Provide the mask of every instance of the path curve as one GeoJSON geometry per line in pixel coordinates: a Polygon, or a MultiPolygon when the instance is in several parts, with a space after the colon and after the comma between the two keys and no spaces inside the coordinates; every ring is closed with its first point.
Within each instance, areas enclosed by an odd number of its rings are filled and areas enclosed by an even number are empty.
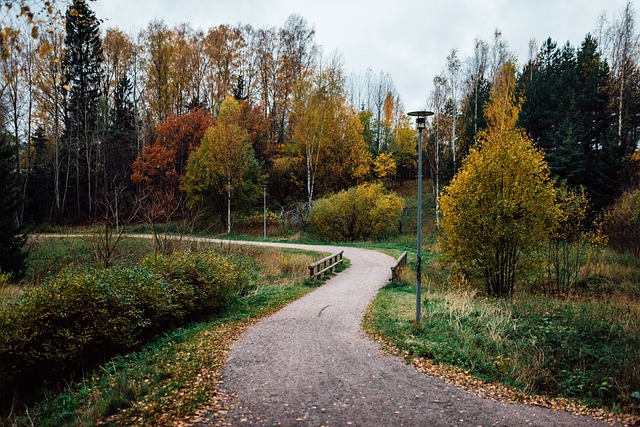
{"type": "MultiPolygon", "coordinates": [[[[250,327],[242,338],[233,344],[223,373],[222,392],[236,397],[235,407],[221,419],[219,414],[204,414],[196,425],[288,425],[323,426],[344,425],[377,426],[599,426],[609,425],[587,417],[541,407],[485,399],[441,379],[421,373],[398,357],[383,355],[378,346],[359,329],[364,311],[379,289],[389,281],[394,258],[373,250],[346,247],[223,240],[208,238],[176,236],[177,239],[228,244],[257,245],[334,253],[342,250],[351,263],[351,267],[335,276],[317,289],[250,327]]],[[[127,234],[131,237],[152,238],[148,235],[127,234]]],[[[64,235],[47,235],[52,238],[64,235]]]]}
{"type": "Polygon", "coordinates": [[[249,328],[244,336],[232,345],[223,375],[222,391],[236,396],[236,407],[221,420],[213,415],[209,416],[209,423],[236,425],[285,425],[438,426],[594,426],[605,425],[590,418],[540,407],[487,400],[437,378],[426,376],[397,357],[383,355],[377,344],[368,339],[360,328],[363,313],[379,289],[389,281],[394,258],[373,250],[344,247],[246,242],[246,243],[335,253],[343,249],[352,266],[332,278],[316,290],[249,328]]]}

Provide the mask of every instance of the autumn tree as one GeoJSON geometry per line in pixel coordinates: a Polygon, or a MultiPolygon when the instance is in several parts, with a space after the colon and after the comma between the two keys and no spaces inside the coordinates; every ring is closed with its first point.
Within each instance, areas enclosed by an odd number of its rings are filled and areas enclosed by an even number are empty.
{"type": "Polygon", "coordinates": [[[154,20],[149,24],[147,28],[142,34],[142,38],[146,53],[143,60],[146,77],[146,99],[149,105],[150,112],[153,119],[161,122],[167,119],[171,114],[176,112],[172,110],[173,105],[171,79],[172,70],[174,66],[175,58],[175,47],[172,42],[173,38],[173,33],[166,25],[163,21],[154,20]]]}
{"type": "Polygon", "coordinates": [[[39,153],[46,156],[51,168],[51,175],[48,179],[52,185],[52,206],[48,206],[52,218],[58,220],[62,217],[68,189],[68,179],[71,169],[69,158],[71,154],[70,150],[65,150],[63,138],[65,110],[65,102],[68,92],[63,81],[64,75],[61,59],[63,55],[64,35],[60,29],[53,28],[42,35],[43,41],[49,48],[46,54],[35,63],[35,71],[34,82],[36,89],[34,95],[34,119],[38,127],[42,129],[44,134],[42,135],[47,142],[46,151],[39,153]]]}
{"type": "Polygon", "coordinates": [[[388,180],[395,175],[396,169],[396,163],[391,154],[387,153],[381,153],[375,158],[374,163],[374,172],[377,179],[384,180],[388,180]]]}
{"type": "Polygon", "coordinates": [[[172,193],[179,188],[179,181],[186,171],[187,160],[192,151],[198,147],[207,129],[213,124],[214,120],[210,114],[201,109],[195,109],[183,116],[173,115],[158,126],[156,142],[151,146],[146,146],[132,165],[132,179],[134,183],[147,185],[167,193],[172,193]]]}
{"type": "Polygon", "coordinates": [[[206,78],[205,78],[208,97],[211,108],[215,109],[219,108],[224,99],[231,94],[234,87],[241,76],[240,71],[240,64],[242,59],[242,51],[246,44],[243,34],[240,28],[234,28],[227,25],[221,25],[209,30],[203,41],[204,49],[208,64],[206,78]]]}
{"type": "Polygon", "coordinates": [[[275,80],[271,86],[274,98],[274,102],[272,111],[273,125],[276,132],[276,138],[279,143],[284,143],[289,135],[287,131],[287,121],[291,112],[295,92],[299,82],[306,79],[313,73],[315,62],[317,58],[318,48],[314,41],[315,30],[301,15],[290,15],[279,30],[277,36],[278,43],[276,51],[276,69],[274,74],[275,80]]]}
{"type": "Polygon", "coordinates": [[[223,194],[226,202],[226,232],[231,233],[232,218],[231,216],[233,195],[235,195],[252,202],[259,194],[257,166],[246,129],[241,127],[241,111],[240,104],[232,97],[227,97],[221,105],[216,124],[207,129],[200,145],[189,158],[186,174],[183,180],[183,187],[188,196],[190,206],[195,207],[199,206],[210,211],[215,209],[211,202],[215,202],[217,195],[223,194]]]}
{"type": "Polygon", "coordinates": [[[292,136],[293,142],[289,153],[291,157],[301,159],[304,164],[304,178],[308,207],[311,206],[318,187],[322,193],[343,189],[359,182],[369,175],[371,158],[363,137],[363,128],[357,113],[347,104],[344,89],[344,83],[341,70],[334,65],[320,71],[311,79],[300,81],[296,91],[292,116],[292,136]]]}
{"type": "Polygon", "coordinates": [[[640,123],[637,112],[640,107],[640,34],[636,30],[635,13],[632,1],[627,1],[625,8],[620,15],[606,30],[602,41],[608,53],[612,75],[611,96],[616,122],[616,132],[624,151],[631,154],[637,146],[640,123]]]}
{"type": "Polygon", "coordinates": [[[17,41],[21,45],[21,50],[15,51],[9,56],[0,62],[0,74],[2,78],[2,85],[0,89],[0,97],[6,109],[6,129],[12,133],[12,139],[15,143],[16,154],[15,158],[16,162],[15,166],[20,188],[19,209],[17,218],[19,225],[23,222],[25,202],[26,202],[25,191],[29,181],[32,161],[29,146],[32,130],[33,101],[34,85],[34,63],[35,59],[34,48],[35,43],[33,39],[24,35],[20,35],[17,41]]]}
{"type": "Polygon", "coordinates": [[[396,172],[401,179],[414,178],[417,167],[417,149],[415,128],[412,127],[409,117],[404,114],[400,119],[394,131],[394,143],[392,149],[392,155],[396,165],[396,172]]]}
{"type": "MultiPolygon", "coordinates": [[[[58,10],[56,0],[38,0],[34,1],[22,0],[11,0],[0,3],[0,58],[4,60],[8,59],[12,53],[20,52],[21,48],[19,39],[21,35],[26,34],[34,40],[38,39],[47,23],[56,18],[58,14],[58,10]]],[[[38,51],[39,55],[44,56],[49,50],[49,46],[45,43],[38,45],[38,51]]]]}
{"type": "Polygon", "coordinates": [[[523,131],[516,126],[521,104],[515,93],[515,66],[508,62],[497,77],[485,112],[489,126],[480,136],[480,144],[473,148],[449,186],[445,188],[441,197],[442,221],[442,246],[445,256],[471,278],[483,277],[486,285],[487,294],[498,297],[509,296],[513,294],[518,274],[523,267],[523,256],[547,238],[556,218],[555,189],[542,154],[536,149],[523,131]]]}

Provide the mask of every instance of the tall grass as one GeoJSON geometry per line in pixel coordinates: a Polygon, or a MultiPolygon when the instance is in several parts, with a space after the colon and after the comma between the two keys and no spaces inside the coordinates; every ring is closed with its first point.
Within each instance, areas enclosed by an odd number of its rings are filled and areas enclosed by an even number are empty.
{"type": "Polygon", "coordinates": [[[466,289],[432,290],[426,292],[423,302],[423,325],[417,329],[414,322],[415,288],[407,283],[389,285],[380,292],[366,321],[370,328],[413,356],[426,358],[460,367],[487,381],[503,383],[531,393],[575,398],[587,404],[640,414],[640,403],[636,397],[640,387],[640,312],[637,305],[624,307],[617,303],[592,300],[566,301],[530,296],[508,300],[497,300],[478,297],[475,291],[466,289]]]}

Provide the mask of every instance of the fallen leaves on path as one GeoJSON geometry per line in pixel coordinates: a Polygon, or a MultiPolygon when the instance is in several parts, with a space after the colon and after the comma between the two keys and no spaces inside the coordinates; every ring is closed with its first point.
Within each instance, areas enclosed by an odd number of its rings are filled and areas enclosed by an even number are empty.
{"type": "Polygon", "coordinates": [[[458,386],[481,397],[500,402],[519,403],[544,407],[556,410],[566,411],[578,415],[589,416],[597,420],[609,423],[621,423],[627,426],[640,427],[640,417],[628,415],[616,415],[601,409],[589,408],[570,399],[534,395],[530,395],[521,390],[515,389],[499,383],[488,383],[476,377],[469,371],[453,366],[434,362],[430,359],[415,357],[409,351],[400,349],[382,335],[375,332],[369,328],[365,328],[368,335],[375,341],[381,344],[381,351],[386,355],[402,357],[407,363],[413,366],[422,373],[443,379],[446,383],[458,386]]]}

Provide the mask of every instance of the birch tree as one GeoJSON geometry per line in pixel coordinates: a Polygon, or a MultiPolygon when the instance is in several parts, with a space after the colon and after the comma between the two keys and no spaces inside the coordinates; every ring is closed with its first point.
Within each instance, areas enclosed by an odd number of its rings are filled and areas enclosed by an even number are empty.
{"type": "Polygon", "coordinates": [[[631,1],[628,1],[624,10],[619,18],[612,23],[605,33],[605,44],[608,48],[612,74],[615,84],[614,98],[617,123],[617,135],[626,152],[631,153],[636,149],[637,136],[633,136],[640,124],[640,119],[634,116],[634,109],[631,105],[635,104],[640,105],[640,92],[638,88],[640,81],[640,33],[636,32],[635,21],[635,12],[631,1]]]}
{"type": "MultiPolygon", "coordinates": [[[[226,201],[226,232],[230,234],[232,225],[232,196],[234,192],[242,188],[247,182],[249,172],[255,168],[256,164],[247,131],[241,125],[241,106],[233,97],[229,96],[221,103],[219,114],[215,125],[207,129],[200,145],[189,158],[186,174],[182,181],[184,189],[187,193],[191,207],[211,202],[211,196],[223,189],[226,201]]],[[[258,194],[256,181],[251,185],[245,186],[247,197],[254,198],[258,194]]]]}

